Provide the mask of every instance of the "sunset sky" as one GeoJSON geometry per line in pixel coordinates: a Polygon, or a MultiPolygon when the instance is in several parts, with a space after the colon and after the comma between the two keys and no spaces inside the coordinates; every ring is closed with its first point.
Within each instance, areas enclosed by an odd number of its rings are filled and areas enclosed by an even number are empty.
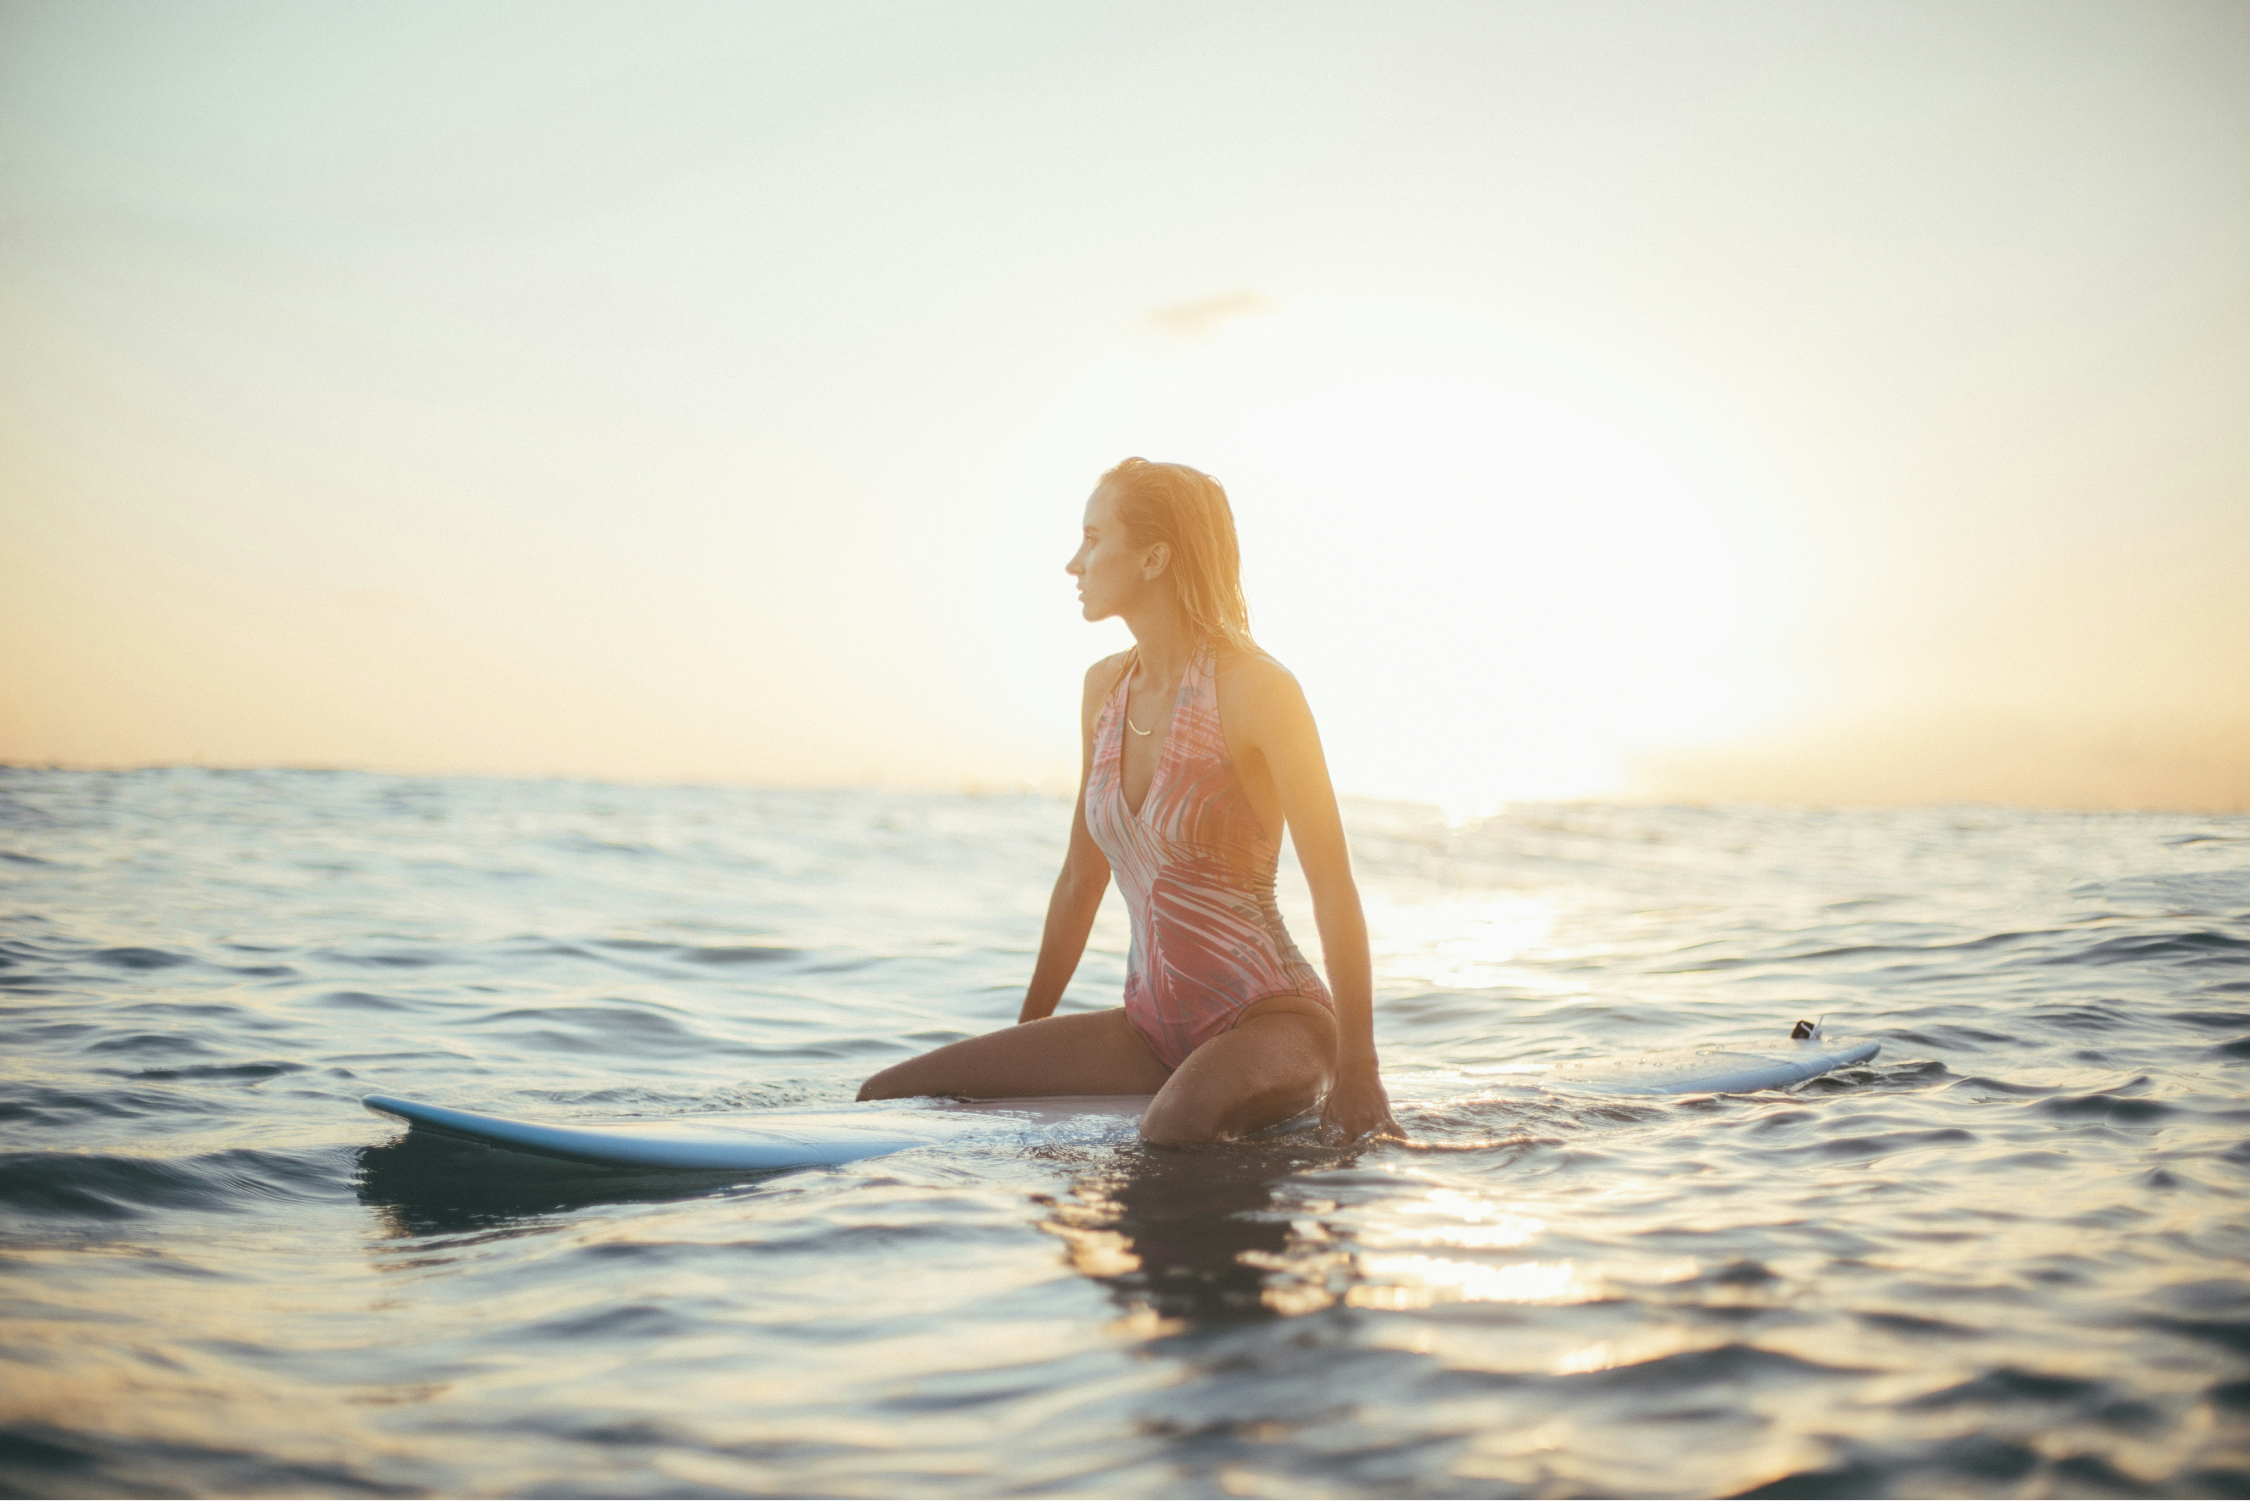
{"type": "Polygon", "coordinates": [[[1196,464],[1228,485],[1242,531],[1254,629],[1311,693],[1342,789],[1480,811],[1508,798],[1609,795],[2250,808],[2250,5],[2116,4],[854,4],[0,4],[0,761],[286,765],[753,782],[1060,788],[1075,774],[1077,674],[1126,634],[1080,622],[1063,572],[1093,477],[1127,453],[1196,464]]]}

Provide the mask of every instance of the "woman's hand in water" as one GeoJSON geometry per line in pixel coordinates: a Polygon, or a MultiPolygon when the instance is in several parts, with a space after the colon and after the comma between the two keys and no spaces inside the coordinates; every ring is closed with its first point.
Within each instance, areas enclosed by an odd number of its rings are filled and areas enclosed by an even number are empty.
{"type": "Polygon", "coordinates": [[[1386,1092],[1373,1066],[1347,1068],[1333,1085],[1323,1108],[1320,1131],[1322,1143],[1331,1146],[1352,1146],[1375,1137],[1402,1137],[1390,1111],[1386,1092]]]}

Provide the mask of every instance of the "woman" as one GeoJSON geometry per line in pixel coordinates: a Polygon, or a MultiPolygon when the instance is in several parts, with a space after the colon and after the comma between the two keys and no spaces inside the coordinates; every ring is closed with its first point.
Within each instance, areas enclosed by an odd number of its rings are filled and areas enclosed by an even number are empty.
{"type": "Polygon", "coordinates": [[[861,1100],[936,1094],[986,1098],[1080,1094],[1155,1094],[1140,1124],[1143,1138],[1158,1145],[1230,1140],[1282,1121],[1323,1102],[1322,1138],[1339,1144],[1394,1130],[1372,1040],[1370,956],[1365,923],[1315,723],[1295,678],[1251,641],[1231,511],[1219,483],[1192,468],[1129,458],[1103,476],[1086,505],[1082,545],[1069,563],[1087,620],[1122,617],[1137,644],[1088,670],[1081,711],[1081,786],[1065,861],[1051,897],[1039,956],[1015,1027],[945,1046],[876,1074],[860,1089],[861,1100]],[[1061,1017],[1051,1015],[1077,965],[1113,870],[1126,897],[1133,934],[1123,1007],[1061,1017]],[[1273,881],[1283,825],[1291,832],[1313,899],[1334,998],[1288,936],[1274,902],[1273,881]]]}

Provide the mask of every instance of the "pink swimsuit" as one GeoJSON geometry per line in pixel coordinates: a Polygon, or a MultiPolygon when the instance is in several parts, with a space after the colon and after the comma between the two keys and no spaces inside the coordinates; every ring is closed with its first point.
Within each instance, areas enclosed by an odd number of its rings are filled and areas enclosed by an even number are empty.
{"type": "Polygon", "coordinates": [[[1301,954],[1284,928],[1273,894],[1279,839],[1268,834],[1249,801],[1227,751],[1219,717],[1213,650],[1205,642],[1184,671],[1159,760],[1138,815],[1128,809],[1122,788],[1121,756],[1132,664],[1121,674],[1099,718],[1084,805],[1089,831],[1109,862],[1128,905],[1132,934],[1125,991],[1125,1013],[1161,1062],[1176,1069],[1197,1046],[1229,1030],[1249,1005],[1278,995],[1301,996],[1331,1005],[1323,980],[1301,954]]]}

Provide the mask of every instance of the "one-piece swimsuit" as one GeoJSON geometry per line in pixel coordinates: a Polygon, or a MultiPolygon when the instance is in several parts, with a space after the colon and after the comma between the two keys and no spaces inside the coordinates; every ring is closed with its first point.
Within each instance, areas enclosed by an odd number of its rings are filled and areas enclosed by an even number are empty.
{"type": "Polygon", "coordinates": [[[1097,722],[1092,766],[1085,792],[1086,823],[1117,879],[1132,923],[1124,1006],[1128,1018],[1163,1065],[1175,1069],[1199,1045],[1229,1030],[1249,1006],[1275,996],[1301,996],[1332,1007],[1326,987],[1285,930],[1274,896],[1279,837],[1266,831],[1228,755],[1218,709],[1214,650],[1207,641],[1193,655],[1182,677],[1158,762],[1138,813],[1127,807],[1120,774],[1127,699],[1137,654],[1117,680],[1097,722]]]}

